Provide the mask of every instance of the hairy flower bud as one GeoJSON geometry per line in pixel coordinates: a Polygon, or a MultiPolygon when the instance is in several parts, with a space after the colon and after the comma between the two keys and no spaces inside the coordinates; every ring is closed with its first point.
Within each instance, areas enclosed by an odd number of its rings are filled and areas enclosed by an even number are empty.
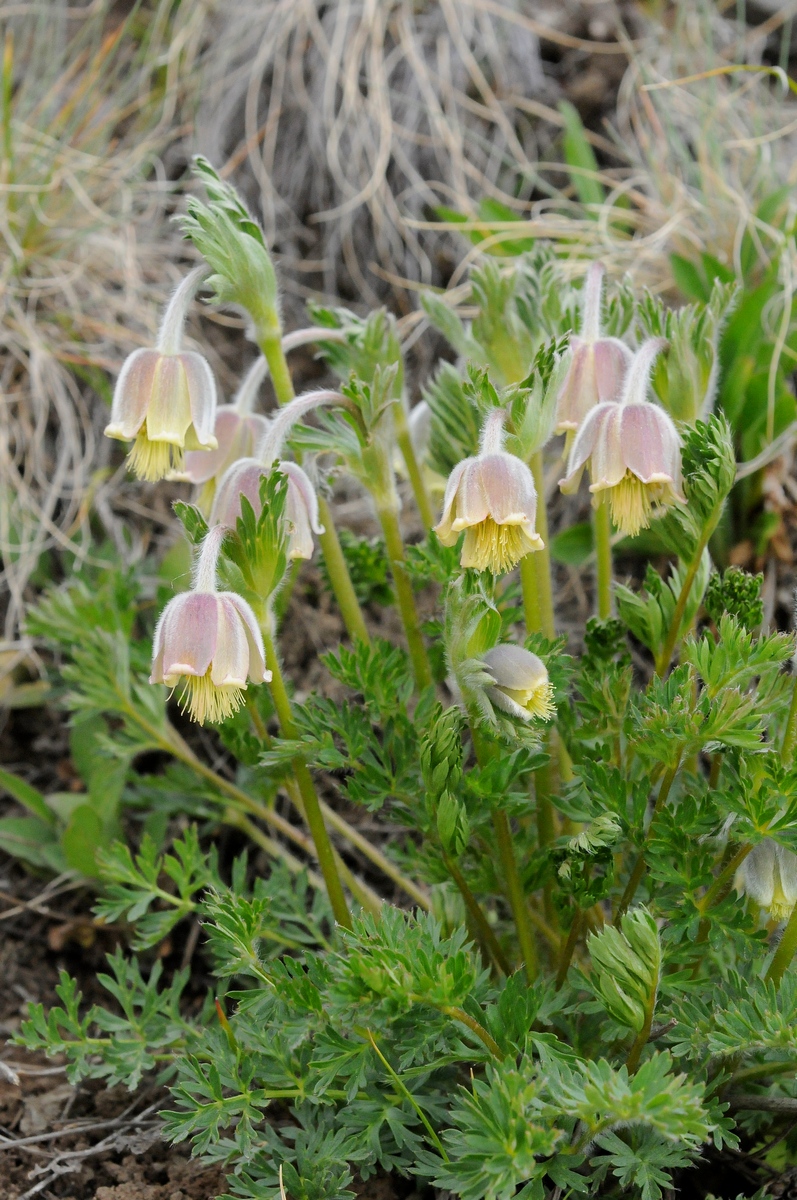
{"type": "Polygon", "coordinates": [[[765,839],[753,848],[736,872],[735,887],[740,894],[747,894],[762,907],[766,909],[776,921],[786,920],[790,915],[797,900],[797,855],[770,839],[765,839]]]}
{"type": "Polygon", "coordinates": [[[465,538],[460,561],[462,566],[491,571],[496,574],[510,570],[529,552],[543,548],[543,543],[535,528],[537,496],[531,471],[522,460],[502,450],[503,411],[494,409],[485,422],[480,453],[459,463],[450,474],[445,492],[442,517],[435,531],[442,544],[449,547],[455,544],[461,532],[465,529],[465,538]]]}
{"type": "Polygon", "coordinates": [[[133,352],[124,363],[115,387],[110,420],[104,431],[107,437],[122,440],[136,439],[127,459],[131,469],[140,478],[150,481],[163,479],[173,470],[182,470],[184,463],[183,450],[216,450],[218,443],[213,431],[216,409],[216,386],[210,367],[202,354],[180,350],[182,329],[188,304],[206,271],[199,268],[186,277],[176,291],[165,313],[156,349],[140,349],[133,352]]]}
{"type": "Polygon", "coordinates": [[[601,295],[604,267],[596,262],[590,267],[584,288],[584,299],[581,336],[572,335],[570,339],[570,362],[557,397],[555,433],[568,433],[569,439],[597,404],[617,400],[621,392],[624,378],[633,355],[630,349],[619,339],[600,336],[601,295]]]}
{"type": "Polygon", "coordinates": [[[676,502],[682,502],[680,440],[672,420],[661,407],[645,399],[651,366],[662,345],[660,341],[652,340],[644,344],[633,360],[620,401],[599,404],[590,411],[575,438],[570,452],[567,476],[559,482],[563,492],[569,493],[577,490],[584,466],[588,463],[594,504],[603,492],[607,492],[614,523],[622,533],[633,536],[649,525],[656,507],[667,507],[676,502]]]}
{"type": "MultiPolygon", "coordinates": [[[[311,559],[314,549],[313,534],[320,535],[325,531],[320,522],[317,496],[309,477],[297,463],[281,460],[275,467],[288,478],[288,485],[284,516],[287,535],[287,558],[292,559],[311,559]]],[[[220,480],[211,515],[211,522],[234,527],[241,514],[241,497],[246,495],[257,517],[261,512],[260,481],[273,470],[255,458],[244,458],[234,463],[220,480]]]]}
{"type": "Polygon", "coordinates": [[[533,718],[548,720],[555,714],[553,699],[553,689],[549,681],[547,669],[539,657],[522,647],[511,643],[504,643],[484,653],[483,660],[495,682],[494,686],[487,689],[490,700],[502,710],[527,721],[533,718]]]}
{"type": "Polygon", "coordinates": [[[266,669],[263,640],[256,618],[249,604],[236,593],[215,591],[216,562],[225,530],[217,526],[208,534],[201,553],[194,590],[174,597],[167,605],[156,626],[150,683],[163,683],[172,688],[181,683],[180,703],[199,724],[223,721],[240,707],[248,678],[257,683],[270,681],[271,673],[266,669]]]}

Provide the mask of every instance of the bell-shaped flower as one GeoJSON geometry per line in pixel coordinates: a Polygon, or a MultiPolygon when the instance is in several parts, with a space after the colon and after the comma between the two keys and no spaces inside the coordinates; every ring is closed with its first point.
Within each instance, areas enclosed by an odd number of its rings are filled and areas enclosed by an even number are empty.
{"type": "Polygon", "coordinates": [[[553,692],[546,667],[538,656],[516,644],[506,643],[495,647],[484,654],[483,661],[495,684],[487,687],[487,694],[492,703],[507,713],[527,721],[533,718],[548,720],[554,715],[553,692]]]}
{"type": "Polygon", "coordinates": [[[593,263],[589,269],[584,287],[581,336],[573,335],[570,339],[570,363],[558,393],[555,423],[555,433],[567,433],[569,440],[581,425],[590,411],[598,404],[619,399],[624,379],[633,356],[631,350],[617,338],[601,336],[600,328],[602,289],[604,269],[600,263],[593,263]]]}
{"type": "Polygon", "coordinates": [[[788,919],[797,901],[797,855],[770,839],[766,839],[756,845],[743,861],[736,873],[735,886],[739,894],[746,894],[768,911],[775,920],[779,922],[788,919]]]}
{"type": "MultiPolygon", "coordinates": [[[[315,490],[305,471],[296,462],[280,461],[273,465],[287,477],[288,484],[284,515],[287,537],[286,553],[289,559],[311,559],[314,549],[313,535],[324,534],[324,527],[320,524],[318,502],[315,490]]],[[[273,467],[264,465],[257,457],[241,459],[230,467],[219,482],[211,514],[211,523],[220,523],[234,528],[241,511],[241,497],[246,496],[257,517],[261,513],[260,486],[261,479],[270,473],[273,467]]]]}
{"type": "Polygon", "coordinates": [[[192,718],[200,723],[223,721],[240,707],[248,680],[259,683],[271,681],[271,672],[266,669],[263,639],[255,616],[249,604],[235,592],[217,592],[215,582],[216,564],[225,530],[218,526],[208,534],[203,545],[194,590],[172,598],[158,621],[154,638],[151,683],[163,683],[170,687],[181,686],[180,701],[192,718]]]}
{"type": "Polygon", "coordinates": [[[218,444],[214,431],[216,408],[216,385],[209,365],[201,354],[181,350],[182,330],[188,305],[206,273],[203,267],[191,272],[178,287],[165,313],[156,349],[137,349],[126,360],[118,377],[112,402],[111,419],[104,432],[110,438],[135,441],[128,457],[129,468],[140,478],[151,481],[165,478],[171,471],[183,469],[185,450],[215,450],[218,444]]]}
{"type": "Polygon", "coordinates": [[[232,464],[241,459],[251,457],[262,441],[269,426],[268,418],[251,410],[257,391],[267,372],[267,363],[264,357],[258,357],[243,380],[232,404],[219,407],[216,411],[214,434],[218,443],[217,450],[186,452],[183,472],[173,472],[171,477],[192,483],[200,487],[196,503],[205,514],[210,511],[218,482],[232,464]]]}
{"type": "Polygon", "coordinates": [[[660,339],[652,339],[644,344],[634,357],[619,401],[599,404],[590,411],[577,433],[570,451],[566,477],[559,482],[563,492],[570,493],[577,490],[583,469],[588,464],[594,505],[606,492],[615,526],[624,534],[632,536],[649,525],[656,510],[682,501],[680,439],[672,419],[660,406],[647,400],[646,395],[652,363],[664,344],[660,339]]]}
{"type": "Polygon", "coordinates": [[[482,432],[480,453],[459,463],[450,474],[445,491],[442,518],[434,530],[444,546],[453,546],[464,529],[465,535],[460,561],[462,566],[482,570],[488,569],[495,574],[509,571],[530,551],[542,549],[544,544],[535,529],[537,498],[533,477],[529,468],[522,460],[502,449],[504,412],[496,408],[486,419],[482,432]]]}

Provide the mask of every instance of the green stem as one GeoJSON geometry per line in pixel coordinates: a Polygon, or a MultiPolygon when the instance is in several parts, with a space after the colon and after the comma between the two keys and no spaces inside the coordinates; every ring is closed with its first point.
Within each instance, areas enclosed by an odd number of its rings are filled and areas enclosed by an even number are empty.
{"type": "MultiPolygon", "coordinates": [[[[324,497],[318,496],[320,522],[326,531],[319,538],[331,585],[349,636],[353,640],[358,638],[366,643],[370,640],[362,612],[353,587],[329,506],[324,497]]],[[[291,402],[295,394],[287,361],[281,342],[281,332],[278,319],[275,313],[274,328],[258,331],[258,345],[267,361],[276,398],[280,407],[291,402]]],[[[301,462],[301,456],[297,455],[297,461],[301,462]]]]}
{"type": "Polygon", "coordinates": [[[537,973],[537,957],[535,941],[529,917],[527,903],[522,887],[516,859],[508,817],[504,811],[498,810],[493,813],[493,822],[507,895],[512,909],[527,977],[532,983],[537,973]]]}
{"type": "Polygon", "coordinates": [[[496,966],[504,975],[508,976],[512,973],[512,969],[483,910],[471,890],[457,864],[443,851],[443,862],[459,890],[476,927],[486,947],[496,966]]]}
{"type": "Polygon", "coordinates": [[[392,507],[378,507],[378,514],[385,540],[400,613],[404,627],[417,687],[420,691],[431,685],[433,681],[414,598],[411,581],[405,565],[405,552],[396,510],[392,507]]]}
{"type": "MultiPolygon", "coordinates": [[[[465,1025],[479,1038],[492,1055],[499,1060],[504,1058],[498,1045],[489,1033],[482,1025],[463,1009],[456,1006],[442,1005],[440,1011],[465,1025]]],[[[419,997],[421,1003],[429,1003],[429,1001],[419,997]]]]}
{"type": "Polygon", "coordinates": [[[753,844],[748,842],[743,844],[736,852],[711,885],[696,904],[701,913],[705,913],[712,907],[723,899],[730,889],[736,872],[753,848],[753,844]]]}
{"type": "MultiPolygon", "coordinates": [[[[335,858],[334,852],[328,836],[315,787],[304,759],[297,756],[292,763],[308,826],[316,849],[316,853],[336,921],[347,928],[351,928],[351,920],[335,858]]],[[[270,688],[282,734],[287,739],[297,739],[298,733],[293,717],[290,703],[270,629],[264,621],[263,636],[268,670],[272,673],[270,688]]]]}
{"type": "Polygon", "coordinates": [[[786,970],[789,966],[797,949],[797,905],[795,905],[784,930],[776,951],[765,976],[766,982],[772,982],[777,986],[780,982],[786,970]]]}
{"type": "MultiPolygon", "coordinates": [[[[620,901],[614,920],[614,925],[618,923],[630,905],[645,871],[645,854],[643,849],[639,854],[620,901]]],[[[646,835],[646,842],[656,818],[666,802],[671,787],[680,764],[680,753],[678,759],[673,767],[666,772],[662,780],[658,797],[651,818],[646,835]]]]}
{"type": "Polygon", "coordinates": [[[629,1074],[634,1074],[638,1067],[642,1052],[649,1039],[655,1006],[656,992],[655,987],[652,991],[645,1009],[644,1022],[630,1049],[626,1064],[629,1074]]]}
{"type": "Polygon", "coordinates": [[[539,611],[539,630],[547,639],[555,638],[555,622],[552,587],[549,542],[549,531],[545,493],[544,467],[542,451],[538,451],[531,458],[530,465],[537,493],[537,505],[536,528],[544,544],[544,548],[533,553],[533,563],[537,578],[537,596],[539,611]]]}
{"type": "Polygon", "coordinates": [[[578,939],[582,922],[582,914],[578,908],[573,917],[567,940],[563,948],[557,974],[555,985],[557,991],[561,989],[565,981],[578,939]]]}
{"type": "Polygon", "coordinates": [[[430,530],[435,522],[435,516],[418,461],[410,433],[402,400],[398,401],[394,407],[395,419],[396,439],[404,460],[413,493],[422,522],[426,531],[430,530]]]}
{"type": "Polygon", "coordinates": [[[593,526],[596,556],[597,614],[600,619],[605,620],[612,616],[612,581],[613,577],[611,539],[611,526],[609,502],[605,493],[600,495],[597,505],[593,511],[593,526]]]}
{"type": "Polygon", "coordinates": [[[726,1086],[735,1085],[742,1081],[747,1082],[751,1080],[766,1077],[770,1075],[776,1075],[797,1072],[797,1061],[780,1062],[760,1063],[735,1073],[726,1086]]]}
{"type": "Polygon", "coordinates": [[[781,761],[785,767],[791,764],[797,742],[797,671],[796,669],[790,707],[781,750],[781,761]]]}
{"type": "Polygon", "coordinates": [[[688,569],[678,596],[665,643],[661,653],[656,660],[656,674],[662,677],[669,667],[678,639],[690,593],[701,563],[703,553],[715,528],[721,512],[719,505],[715,513],[706,525],[688,569]]]}
{"type": "Polygon", "coordinates": [[[408,1089],[380,1049],[371,1030],[366,1030],[367,1037],[373,1049],[385,1068],[399,1092],[407,1099],[418,1115],[431,1139],[444,1161],[450,1161],[445,1149],[423,1110],[415,1098],[408,1089]]]}
{"type": "Polygon", "coordinates": [[[538,578],[534,558],[542,551],[526,554],[520,561],[520,573],[524,612],[524,617],[527,633],[542,632],[542,623],[540,601],[538,591],[538,578]]]}

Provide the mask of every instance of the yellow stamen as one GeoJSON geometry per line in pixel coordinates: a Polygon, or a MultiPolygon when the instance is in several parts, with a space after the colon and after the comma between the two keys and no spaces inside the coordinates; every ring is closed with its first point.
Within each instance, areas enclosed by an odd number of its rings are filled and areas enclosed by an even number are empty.
{"type": "Polygon", "coordinates": [[[612,519],[617,529],[627,536],[634,536],[643,528],[649,527],[653,508],[653,503],[661,489],[660,485],[647,485],[627,470],[625,475],[619,483],[608,489],[612,519]]]}
{"type": "Polygon", "coordinates": [[[203,676],[187,676],[183,677],[179,702],[183,711],[188,711],[191,718],[203,725],[208,721],[215,724],[223,721],[236,712],[243,702],[245,688],[228,684],[217,685],[212,682],[209,671],[203,676]]]}
{"type": "Polygon", "coordinates": [[[152,482],[166,478],[170,470],[184,470],[184,460],[182,448],[171,443],[150,440],[143,428],[138,434],[128,455],[127,462],[130,469],[138,478],[152,482]]]}
{"type": "Polygon", "coordinates": [[[465,567],[471,567],[479,571],[488,569],[494,574],[501,574],[514,568],[520,560],[531,550],[537,548],[529,539],[519,524],[497,524],[490,516],[483,521],[466,529],[460,564],[465,567]]]}
{"type": "Polygon", "coordinates": [[[769,911],[774,920],[780,922],[789,918],[794,907],[794,901],[789,899],[784,891],[779,867],[776,861],[774,869],[774,881],[772,902],[769,906],[769,911]]]}
{"type": "Polygon", "coordinates": [[[544,720],[550,720],[555,714],[555,706],[553,702],[553,688],[549,681],[545,680],[532,689],[515,690],[506,688],[500,688],[504,693],[532,716],[544,720]]]}

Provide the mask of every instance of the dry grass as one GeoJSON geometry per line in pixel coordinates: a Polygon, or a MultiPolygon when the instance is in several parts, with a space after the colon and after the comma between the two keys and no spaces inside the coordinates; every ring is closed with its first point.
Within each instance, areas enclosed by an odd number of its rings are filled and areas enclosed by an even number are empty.
{"type": "Polygon", "coordinates": [[[170,191],[163,160],[179,131],[175,125],[185,98],[184,82],[196,60],[207,14],[203,3],[175,6],[171,0],[154,0],[149,10],[122,23],[111,0],[97,0],[83,8],[70,7],[62,0],[0,8],[6,38],[2,85],[0,195],[0,236],[3,246],[0,282],[0,538],[3,566],[0,587],[6,594],[4,661],[9,666],[25,647],[18,640],[28,581],[44,553],[55,545],[83,557],[91,551],[87,517],[91,504],[120,544],[127,536],[107,504],[108,455],[99,435],[107,412],[94,391],[80,386],[81,375],[101,393],[129,350],[150,340],[160,302],[170,283],[164,263],[174,258],[179,239],[166,220],[170,191]]]}

